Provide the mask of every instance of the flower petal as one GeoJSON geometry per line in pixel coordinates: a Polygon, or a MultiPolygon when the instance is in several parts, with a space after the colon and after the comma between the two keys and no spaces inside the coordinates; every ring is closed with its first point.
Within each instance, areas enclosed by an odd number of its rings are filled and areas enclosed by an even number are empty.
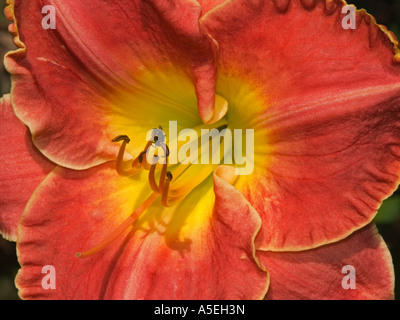
{"type": "Polygon", "coordinates": [[[342,28],[344,1],[239,1],[228,2],[208,13],[201,20],[202,26],[220,43],[220,75],[216,92],[227,99],[230,106],[228,116],[233,127],[255,129],[255,166],[254,175],[239,179],[236,185],[262,217],[263,227],[257,242],[258,247],[268,250],[300,250],[339,240],[371,221],[382,201],[392,193],[399,183],[400,112],[400,55],[394,35],[375,23],[374,18],[362,11],[356,11],[356,30],[342,28]]]}
{"type": "Polygon", "coordinates": [[[229,0],[196,0],[201,6],[202,11],[202,15],[204,15],[216,7],[229,0]]]}
{"type": "MultiPolygon", "coordinates": [[[[147,182],[142,176],[134,178],[120,178],[111,166],[106,164],[80,172],[59,168],[52,172],[39,188],[30,202],[20,224],[18,250],[21,267],[16,280],[21,298],[29,299],[237,299],[247,299],[264,298],[268,284],[268,275],[255,258],[254,238],[260,227],[260,218],[239,192],[218,175],[218,169],[214,176],[215,206],[201,205],[202,201],[186,201],[178,206],[179,210],[171,206],[172,218],[163,220],[163,209],[158,202],[148,209],[148,214],[138,220],[134,227],[126,232],[102,251],[84,259],[75,258],[75,253],[96,244],[112,231],[140,204],[139,200],[149,193],[147,182]],[[46,290],[41,287],[43,277],[42,268],[46,265],[54,266],[56,274],[56,290],[46,290]],[[176,220],[187,215],[189,211],[197,216],[196,220],[187,219],[181,222],[178,233],[176,220]],[[211,218],[203,222],[204,217],[211,218]]],[[[205,199],[214,199],[212,184],[200,187],[198,191],[194,190],[195,196],[203,195],[205,199]]]]}
{"type": "Polygon", "coordinates": [[[115,2],[105,1],[26,1],[14,0],[6,12],[14,12],[15,23],[12,28],[18,31],[15,41],[20,48],[6,56],[5,63],[8,70],[13,76],[13,100],[17,114],[31,129],[36,146],[49,158],[64,166],[81,169],[116,158],[118,147],[110,143],[111,139],[124,132],[114,132],[119,128],[111,128],[109,124],[113,114],[118,113],[118,101],[114,98],[128,93],[134,96],[141,95],[159,101],[157,110],[140,104],[144,98],[133,101],[136,105],[122,105],[131,109],[133,113],[145,112],[150,119],[166,104],[174,105],[188,103],[180,96],[193,92],[194,99],[188,102],[194,104],[194,111],[197,103],[202,120],[207,122],[214,114],[216,70],[216,44],[210,37],[200,31],[198,21],[201,11],[200,6],[194,0],[176,1],[155,0],[151,1],[136,1],[124,0],[115,2]],[[49,8],[55,8],[55,28],[44,29],[50,18],[49,8]],[[175,83],[170,78],[179,75],[184,83],[175,83]]]}
{"type": "Polygon", "coordinates": [[[5,95],[0,101],[0,142],[1,146],[0,161],[0,233],[8,240],[16,241],[17,233],[17,224],[28,200],[37,186],[52,169],[55,166],[48,160],[33,146],[30,134],[27,128],[14,114],[9,95],[5,95]]]}
{"type": "Polygon", "coordinates": [[[289,300],[293,299],[332,300],[359,300],[394,299],[394,272],[391,257],[385,243],[373,223],[351,235],[338,243],[326,245],[315,249],[299,252],[260,252],[260,258],[270,272],[271,280],[270,287],[266,299],[284,299],[289,300]]]}

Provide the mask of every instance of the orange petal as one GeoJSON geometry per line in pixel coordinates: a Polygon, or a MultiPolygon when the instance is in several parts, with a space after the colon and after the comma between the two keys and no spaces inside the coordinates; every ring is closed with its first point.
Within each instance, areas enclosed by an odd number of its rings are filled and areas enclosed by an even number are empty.
{"type": "Polygon", "coordinates": [[[145,110],[148,117],[164,109],[163,101],[173,104],[186,103],[179,100],[175,91],[185,94],[189,88],[174,84],[176,90],[172,92],[160,85],[155,78],[170,82],[171,74],[183,78],[194,95],[194,110],[196,110],[196,92],[198,108],[202,120],[209,121],[214,115],[216,69],[216,44],[210,37],[200,30],[198,21],[201,11],[199,4],[194,0],[175,1],[155,0],[151,1],[123,0],[117,2],[101,1],[48,1],[55,9],[55,29],[44,29],[41,22],[47,18],[42,12],[43,2],[14,0],[7,11],[14,13],[15,21],[14,27],[18,32],[15,40],[20,48],[7,54],[4,64],[13,76],[13,99],[18,117],[31,128],[36,146],[49,158],[66,167],[83,169],[115,158],[119,148],[110,140],[118,134],[127,134],[109,126],[110,119],[118,107],[114,98],[123,92],[135,96],[144,94],[159,102],[157,110],[136,103],[127,107],[145,110]]]}
{"type": "Polygon", "coordinates": [[[357,11],[355,30],[344,30],[342,25],[344,1],[245,1],[239,0],[225,3],[206,14],[201,20],[202,25],[220,45],[219,75],[217,92],[226,98],[229,104],[229,126],[255,130],[255,164],[254,175],[240,178],[235,186],[241,191],[261,216],[263,223],[257,242],[258,248],[281,251],[300,250],[339,240],[370,222],[373,218],[382,201],[396,189],[399,182],[400,160],[400,72],[399,53],[395,37],[364,11],[357,11]]]}
{"type": "MultiPolygon", "coordinates": [[[[30,202],[27,211],[20,223],[18,249],[21,267],[16,280],[20,296],[25,299],[248,299],[264,298],[268,285],[268,275],[255,257],[254,239],[260,227],[260,218],[238,191],[215,173],[214,177],[215,206],[212,212],[203,211],[203,216],[210,217],[206,222],[195,225],[188,219],[181,221],[178,231],[176,220],[189,215],[188,209],[181,213],[172,209],[173,217],[169,221],[158,200],[149,210],[148,218],[144,217],[103,251],[85,259],[76,258],[75,253],[96,244],[119,225],[145,194],[150,191],[145,177],[121,178],[110,165],[102,165],[95,168],[79,172],[60,168],[54,171],[39,188],[30,202]],[[56,272],[56,290],[44,290],[40,284],[44,276],[41,272],[44,265],[53,265],[56,272]],[[132,193],[132,184],[138,189],[132,193]]],[[[207,188],[206,196],[212,199],[213,188],[207,188]]],[[[196,202],[191,201],[190,206],[195,210],[196,202]]],[[[181,206],[187,209],[189,204],[181,206]]]]}
{"type": "Polygon", "coordinates": [[[34,146],[31,140],[31,136],[27,128],[14,114],[9,95],[5,95],[0,101],[0,143],[1,147],[0,160],[0,233],[7,239],[14,241],[17,239],[17,225],[27,202],[38,185],[55,166],[41,154],[34,146]]]}
{"type": "Polygon", "coordinates": [[[300,252],[260,252],[260,259],[266,266],[271,276],[270,287],[266,299],[287,300],[295,299],[318,300],[367,300],[394,299],[394,273],[392,261],[389,251],[373,223],[351,235],[347,238],[334,244],[326,245],[318,248],[300,252]]]}

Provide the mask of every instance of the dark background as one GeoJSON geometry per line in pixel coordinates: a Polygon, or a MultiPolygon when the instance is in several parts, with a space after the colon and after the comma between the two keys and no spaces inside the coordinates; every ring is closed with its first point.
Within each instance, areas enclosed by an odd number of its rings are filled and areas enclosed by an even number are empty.
{"type": "MultiPolygon", "coordinates": [[[[396,191],[394,195],[384,202],[375,220],[379,230],[386,242],[392,254],[396,276],[396,299],[400,300],[400,191],[396,191]]],[[[7,241],[0,237],[0,300],[11,300],[18,299],[17,291],[14,285],[14,278],[19,267],[15,252],[15,244],[7,241]]],[[[364,8],[375,17],[378,23],[386,26],[400,38],[400,0],[355,0],[346,2],[354,4],[359,8],[364,8]]],[[[11,37],[7,31],[8,22],[0,12],[0,55],[3,57],[6,52],[14,48],[11,37]]],[[[0,71],[0,87],[1,95],[10,91],[10,83],[9,76],[3,67],[0,71]]],[[[3,0],[0,10],[3,10],[5,1],[3,0]]]]}

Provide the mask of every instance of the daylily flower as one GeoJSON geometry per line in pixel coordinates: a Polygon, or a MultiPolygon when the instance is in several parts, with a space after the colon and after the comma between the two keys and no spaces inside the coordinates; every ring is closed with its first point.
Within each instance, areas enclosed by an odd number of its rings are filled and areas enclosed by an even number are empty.
{"type": "MultiPolygon", "coordinates": [[[[13,0],[5,12],[15,22],[9,27],[19,48],[6,56],[5,64],[12,76],[11,100],[6,96],[2,102],[5,117],[13,119],[2,133],[9,161],[2,161],[1,173],[7,186],[23,178],[32,181],[32,188],[12,190],[0,199],[10,211],[0,214],[2,232],[16,236],[20,269],[16,281],[21,298],[30,299],[393,299],[393,268],[388,250],[372,221],[382,201],[395,190],[399,182],[400,55],[395,37],[364,11],[356,11],[356,29],[345,30],[342,26],[344,1],[254,1],[130,0],[108,1],[24,1],[13,0]],[[251,175],[237,175],[237,165],[204,164],[150,165],[142,156],[159,138],[146,139],[151,128],[168,128],[170,121],[176,121],[180,129],[221,128],[254,130],[254,170],[251,175]],[[42,29],[43,5],[55,6],[56,29],[42,29]],[[352,266],[356,271],[356,289],[343,288],[343,266],[352,266]],[[54,266],[56,289],[42,288],[43,266],[54,266]],[[29,128],[35,147],[22,143],[26,137],[24,129],[11,114],[11,102],[17,117],[29,128]],[[30,197],[21,216],[21,206],[11,207],[8,195],[16,195],[22,204],[30,197]],[[19,154],[29,152],[33,155],[22,172],[19,154]]],[[[168,144],[162,144],[167,157],[177,156],[168,152],[168,144]]]]}

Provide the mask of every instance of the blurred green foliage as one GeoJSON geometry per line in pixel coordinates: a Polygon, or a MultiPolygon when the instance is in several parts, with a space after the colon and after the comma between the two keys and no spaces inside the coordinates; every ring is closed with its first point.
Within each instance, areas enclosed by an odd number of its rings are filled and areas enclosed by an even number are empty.
{"type": "MultiPolygon", "coordinates": [[[[396,299],[400,299],[400,191],[396,191],[394,195],[385,201],[379,211],[375,219],[379,230],[386,242],[392,255],[395,268],[396,278],[396,299]]],[[[15,252],[15,244],[7,241],[0,237],[0,300],[5,300],[18,299],[17,291],[14,285],[14,279],[18,269],[18,264],[15,252]]],[[[378,23],[386,26],[400,38],[400,0],[355,0],[346,2],[354,4],[359,8],[364,8],[375,17],[378,23]]],[[[0,14],[0,45],[1,55],[4,55],[6,51],[10,49],[11,37],[7,32],[8,21],[0,14]]],[[[0,82],[0,88],[1,94],[9,92],[9,79],[7,73],[3,70],[4,74],[0,82]]],[[[3,0],[0,10],[3,10],[5,1],[3,0]]]]}

